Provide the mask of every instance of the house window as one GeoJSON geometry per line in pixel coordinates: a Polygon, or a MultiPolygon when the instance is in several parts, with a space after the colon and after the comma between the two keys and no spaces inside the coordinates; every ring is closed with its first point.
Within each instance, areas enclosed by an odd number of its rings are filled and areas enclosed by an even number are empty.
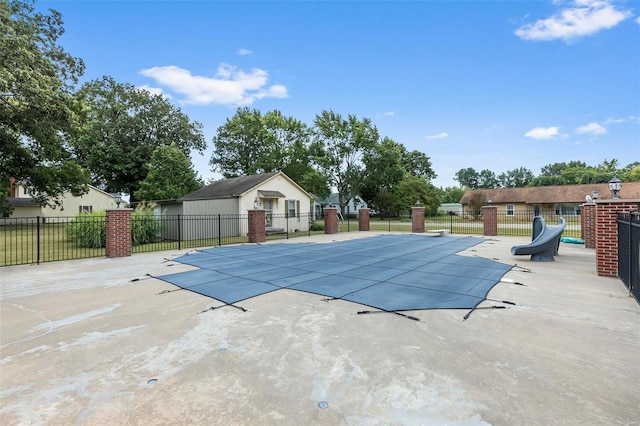
{"type": "Polygon", "coordinates": [[[506,216],[514,216],[515,212],[515,206],[512,204],[507,204],[506,207],[506,216]]]}
{"type": "Polygon", "coordinates": [[[299,201],[295,200],[287,200],[287,216],[290,217],[296,217],[299,211],[299,201]]]}
{"type": "Polygon", "coordinates": [[[27,187],[25,187],[24,190],[24,195],[30,195],[34,194],[33,188],[27,187]]]}
{"type": "Polygon", "coordinates": [[[92,206],[81,206],[83,205],[79,206],[79,213],[85,213],[83,212],[90,213],[92,212],[92,206]]]}

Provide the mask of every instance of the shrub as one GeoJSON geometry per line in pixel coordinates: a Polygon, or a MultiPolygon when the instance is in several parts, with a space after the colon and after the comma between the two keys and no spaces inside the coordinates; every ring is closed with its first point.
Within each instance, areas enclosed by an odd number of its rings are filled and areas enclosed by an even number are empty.
{"type": "Polygon", "coordinates": [[[162,229],[162,224],[160,219],[155,216],[154,211],[154,206],[149,204],[142,204],[133,211],[132,216],[132,244],[135,245],[145,244],[155,242],[162,229]]]}
{"type": "Polygon", "coordinates": [[[104,248],[106,245],[106,212],[102,211],[84,212],[77,215],[75,219],[68,224],[67,231],[68,238],[76,243],[77,247],[90,248],[104,248]]]}

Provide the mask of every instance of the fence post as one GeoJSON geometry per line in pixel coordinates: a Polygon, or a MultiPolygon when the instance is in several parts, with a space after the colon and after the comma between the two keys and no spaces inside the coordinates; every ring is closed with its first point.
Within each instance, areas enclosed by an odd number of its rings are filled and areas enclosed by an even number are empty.
{"type": "Polygon", "coordinates": [[[131,218],[133,209],[127,208],[121,209],[110,209],[106,211],[106,256],[110,258],[130,256],[132,252],[132,240],[131,233],[132,229],[131,218]]]}
{"type": "Polygon", "coordinates": [[[248,213],[249,237],[249,243],[261,243],[266,241],[266,210],[249,210],[248,213]]]}
{"type": "Polygon", "coordinates": [[[411,207],[412,225],[412,233],[424,233],[425,229],[425,207],[411,207]]]}
{"type": "Polygon", "coordinates": [[[221,246],[222,244],[221,240],[222,235],[221,228],[221,214],[218,214],[218,219],[217,223],[218,231],[218,246],[221,246]]]}
{"type": "Polygon", "coordinates": [[[181,250],[181,229],[182,225],[181,220],[181,215],[179,214],[177,215],[178,229],[178,249],[181,250]]]}
{"type": "Polygon", "coordinates": [[[362,208],[358,210],[358,215],[359,231],[369,231],[370,229],[370,209],[368,208],[362,208]]]}
{"type": "Polygon", "coordinates": [[[596,207],[595,203],[588,203],[581,206],[581,239],[583,239],[585,243],[584,248],[596,248],[596,207]]]}
{"type": "Polygon", "coordinates": [[[324,210],[324,216],[325,234],[334,234],[338,232],[337,208],[333,207],[326,207],[324,210]]]}
{"type": "Polygon", "coordinates": [[[37,246],[36,263],[39,264],[40,262],[40,246],[41,248],[40,241],[40,216],[37,216],[37,224],[36,228],[37,232],[37,246]]]}
{"type": "Polygon", "coordinates": [[[483,236],[498,236],[497,211],[497,206],[482,206],[483,224],[483,236]]]}
{"type": "Polygon", "coordinates": [[[596,224],[596,269],[599,276],[618,278],[618,236],[617,213],[630,213],[636,208],[640,200],[606,199],[600,199],[595,201],[596,205],[596,212],[595,216],[596,224]]]}

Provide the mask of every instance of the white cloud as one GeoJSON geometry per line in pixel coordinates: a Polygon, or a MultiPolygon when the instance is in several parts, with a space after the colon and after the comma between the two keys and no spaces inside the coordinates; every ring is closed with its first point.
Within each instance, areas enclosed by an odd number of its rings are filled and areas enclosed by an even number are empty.
{"type": "Polygon", "coordinates": [[[165,94],[162,90],[161,88],[152,87],[147,85],[143,85],[141,86],[137,86],[136,88],[137,90],[146,91],[152,94],[153,95],[161,95],[167,99],[171,99],[170,95],[165,94]]]}
{"type": "Polygon", "coordinates": [[[621,123],[625,122],[626,120],[622,118],[611,118],[613,117],[609,118],[603,122],[604,124],[621,123]]]}
{"type": "Polygon", "coordinates": [[[213,77],[192,75],[190,71],[176,66],[167,66],[155,67],[141,70],[140,74],[153,79],[159,84],[167,87],[185,97],[180,101],[187,104],[195,104],[206,105],[211,104],[234,105],[249,105],[259,99],[268,98],[287,98],[287,88],[282,85],[274,85],[267,87],[268,73],[263,70],[256,68],[247,73],[230,65],[221,63],[213,77]]]}
{"type": "Polygon", "coordinates": [[[607,133],[607,129],[599,124],[594,122],[591,122],[586,125],[579,127],[575,129],[575,132],[579,134],[585,134],[598,135],[605,134],[607,133]]]}
{"type": "Polygon", "coordinates": [[[441,139],[446,138],[450,135],[449,134],[445,132],[441,132],[441,133],[434,135],[432,135],[426,136],[426,139],[441,139]]]}
{"type": "Polygon", "coordinates": [[[526,132],[524,136],[529,138],[536,139],[549,139],[559,135],[559,128],[555,126],[546,128],[540,127],[535,127],[527,132],[526,132]]]}
{"type": "Polygon", "coordinates": [[[635,19],[635,22],[639,24],[640,26],[640,15],[639,17],[635,19]]]}
{"type": "Polygon", "coordinates": [[[238,50],[237,54],[240,55],[248,55],[253,53],[252,51],[247,49],[242,48],[238,50]]]}
{"type": "Polygon", "coordinates": [[[515,34],[519,37],[526,40],[545,41],[560,39],[568,42],[578,38],[594,34],[602,30],[611,28],[633,15],[630,11],[619,10],[607,0],[577,0],[572,2],[571,6],[562,9],[549,18],[540,20],[534,23],[525,24],[516,30],[515,34]]]}
{"type": "Polygon", "coordinates": [[[387,111],[389,112],[386,112],[376,115],[376,118],[385,117],[391,117],[395,116],[395,112],[391,111],[387,111]]]}

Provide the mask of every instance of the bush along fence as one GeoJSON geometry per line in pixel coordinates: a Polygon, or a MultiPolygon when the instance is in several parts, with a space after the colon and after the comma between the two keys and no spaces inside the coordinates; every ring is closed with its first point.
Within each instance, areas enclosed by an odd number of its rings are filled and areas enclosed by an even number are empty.
{"type": "MultiPolygon", "coordinates": [[[[531,236],[534,213],[530,211],[499,212],[495,206],[486,206],[479,212],[463,212],[455,214],[425,215],[424,207],[413,207],[411,216],[400,218],[372,218],[368,209],[361,209],[357,217],[341,217],[335,208],[326,208],[322,218],[315,218],[313,214],[289,215],[275,215],[263,210],[253,210],[244,215],[228,214],[194,215],[157,215],[152,208],[116,209],[71,217],[46,218],[42,217],[0,219],[0,266],[24,264],[102,256],[125,256],[134,253],[256,242],[323,233],[360,231],[383,232],[428,232],[434,230],[445,230],[452,234],[496,236],[531,236]],[[122,238],[110,240],[107,234],[118,233],[122,238]],[[109,214],[115,215],[109,223],[109,214]]],[[[628,212],[630,204],[608,208],[599,199],[597,212],[592,204],[583,205],[582,216],[564,216],[567,223],[564,236],[585,239],[585,248],[596,248],[598,263],[598,275],[617,276],[617,257],[614,261],[609,242],[615,233],[610,232],[616,219],[612,214],[619,211],[628,212]],[[605,229],[604,234],[596,236],[596,229],[605,229]],[[606,227],[596,225],[604,221],[609,221],[606,227]]],[[[556,211],[538,212],[548,224],[555,224],[560,216],[556,211]]],[[[617,240],[614,251],[617,256],[617,240]]]]}

